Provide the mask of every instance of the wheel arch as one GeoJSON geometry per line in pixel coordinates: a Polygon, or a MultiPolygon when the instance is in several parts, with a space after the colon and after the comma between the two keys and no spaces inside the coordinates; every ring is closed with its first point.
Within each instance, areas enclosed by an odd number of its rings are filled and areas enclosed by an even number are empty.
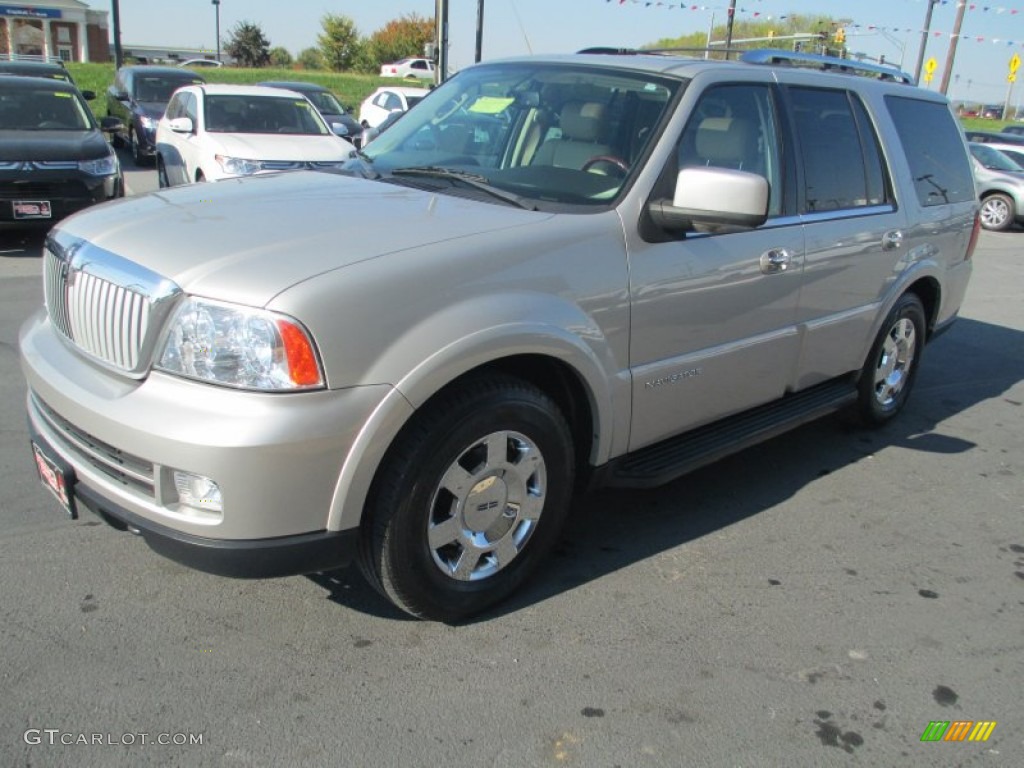
{"type": "Polygon", "coordinates": [[[472,378],[492,374],[502,374],[525,380],[553,399],[568,423],[573,440],[580,482],[584,482],[588,476],[587,468],[608,460],[615,426],[611,404],[613,392],[595,389],[584,372],[561,357],[547,352],[517,353],[496,356],[467,368],[425,396],[422,387],[416,387],[418,396],[412,399],[398,387],[381,403],[361,430],[343,464],[335,490],[327,526],[328,530],[342,530],[360,525],[364,507],[373,482],[388,452],[419,408],[427,408],[446,392],[472,378]]]}

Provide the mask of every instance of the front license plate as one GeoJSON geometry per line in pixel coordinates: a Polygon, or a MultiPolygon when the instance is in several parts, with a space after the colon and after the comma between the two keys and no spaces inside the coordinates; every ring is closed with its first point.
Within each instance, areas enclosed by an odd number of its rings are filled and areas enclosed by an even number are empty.
{"type": "Polygon", "coordinates": [[[50,201],[44,200],[16,200],[12,202],[14,220],[37,219],[50,219],[52,216],[52,209],[50,201]]]}
{"type": "Polygon", "coordinates": [[[72,519],[77,519],[77,512],[72,491],[73,479],[73,470],[69,467],[63,467],[56,461],[48,456],[42,447],[37,443],[33,441],[32,446],[37,469],[42,485],[53,494],[67,515],[72,519]]]}

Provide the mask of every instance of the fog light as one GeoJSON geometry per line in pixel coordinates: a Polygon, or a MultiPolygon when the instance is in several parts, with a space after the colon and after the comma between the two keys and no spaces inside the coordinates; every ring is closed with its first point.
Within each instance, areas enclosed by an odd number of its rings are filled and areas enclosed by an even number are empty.
{"type": "Polygon", "coordinates": [[[181,504],[199,509],[216,512],[222,512],[222,500],[220,488],[213,480],[203,476],[176,470],[173,473],[174,484],[181,504]]]}

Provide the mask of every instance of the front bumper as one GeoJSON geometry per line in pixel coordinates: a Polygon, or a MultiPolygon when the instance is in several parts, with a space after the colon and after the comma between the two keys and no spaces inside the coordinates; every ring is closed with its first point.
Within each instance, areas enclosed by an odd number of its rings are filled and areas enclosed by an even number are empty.
{"type": "Polygon", "coordinates": [[[31,171],[33,172],[0,173],[0,227],[7,229],[27,229],[48,228],[61,219],[95,204],[123,196],[123,181],[120,173],[97,177],[77,171],[31,171]],[[15,201],[44,201],[50,205],[50,217],[21,219],[16,217],[14,206],[15,201]]]}
{"type": "Polygon", "coordinates": [[[111,521],[141,533],[155,550],[204,570],[231,575],[279,575],[320,570],[342,564],[350,556],[357,529],[327,530],[332,507],[345,501],[345,488],[339,488],[340,470],[360,429],[392,389],[385,385],[281,395],[244,392],[188,381],[156,372],[139,382],[104,370],[83,358],[57,334],[42,311],[25,322],[20,336],[22,366],[29,384],[28,411],[31,433],[74,471],[74,498],[111,521]],[[219,485],[223,502],[221,510],[193,508],[183,502],[172,476],[175,470],[209,477],[219,485]]]}

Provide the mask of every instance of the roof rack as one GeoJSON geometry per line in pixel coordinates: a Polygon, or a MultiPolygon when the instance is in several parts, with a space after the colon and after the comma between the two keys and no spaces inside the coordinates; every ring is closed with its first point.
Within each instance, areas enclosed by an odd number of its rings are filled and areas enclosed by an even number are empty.
{"type": "Polygon", "coordinates": [[[647,49],[639,49],[605,46],[597,46],[581,49],[575,53],[580,54],[629,55],[671,55],[680,53],[695,54],[713,53],[718,54],[738,54],[748,50],[733,48],[727,49],[721,46],[712,48],[704,47],[682,47],[647,49]]]}
{"type": "Polygon", "coordinates": [[[779,64],[797,67],[803,67],[873,77],[880,79],[914,85],[914,77],[894,67],[823,55],[774,49],[754,49],[744,52],[740,59],[744,62],[756,64],[779,64]]]}

